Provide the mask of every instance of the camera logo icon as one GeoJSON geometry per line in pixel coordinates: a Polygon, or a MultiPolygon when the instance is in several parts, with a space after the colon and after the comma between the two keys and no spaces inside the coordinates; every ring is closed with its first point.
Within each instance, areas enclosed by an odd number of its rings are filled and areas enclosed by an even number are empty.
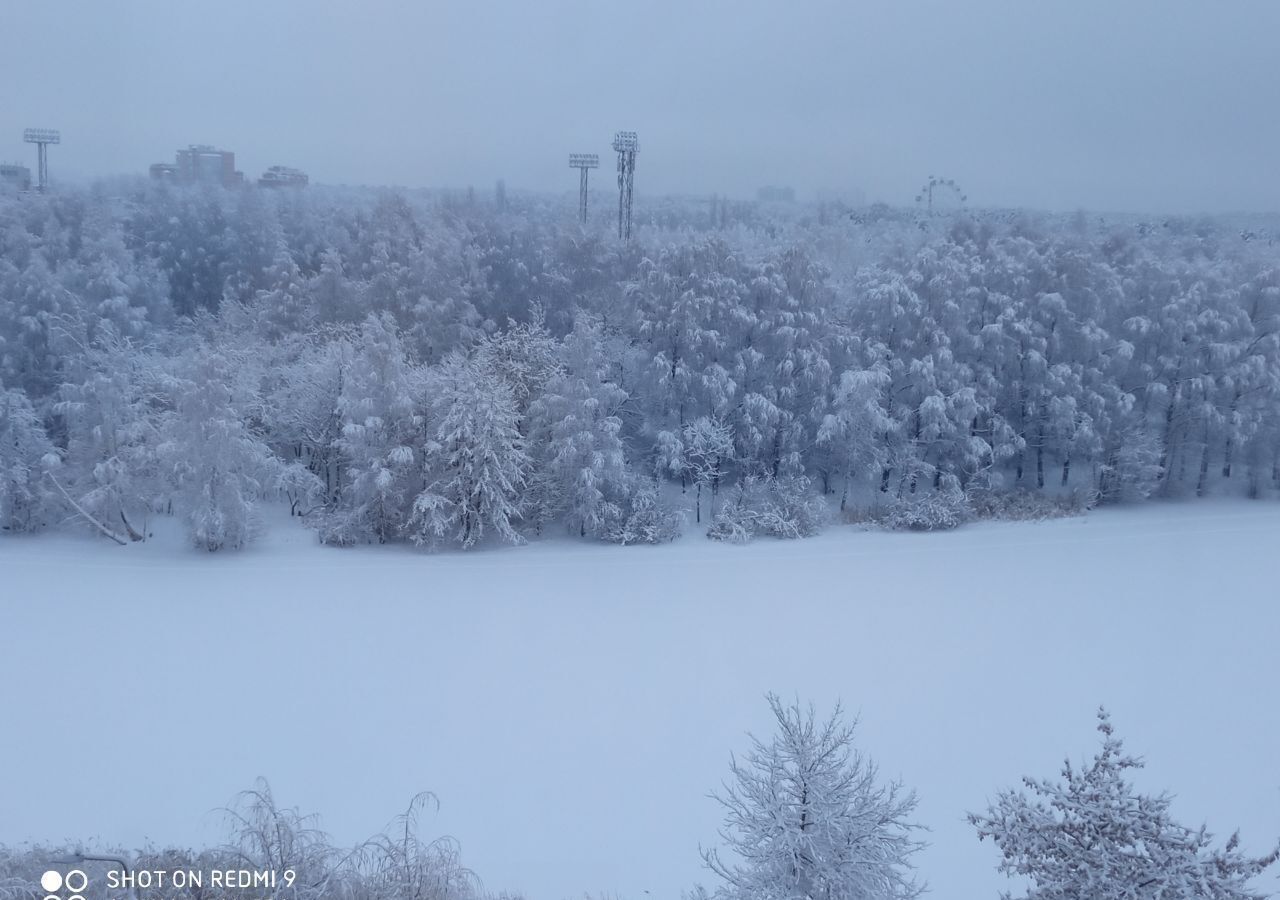
{"type": "Polygon", "coordinates": [[[74,869],[69,871],[64,875],[58,871],[50,870],[44,872],[40,879],[40,884],[46,895],[43,900],[85,900],[83,894],[88,884],[87,875],[82,870],[74,869]],[[67,894],[61,893],[65,887],[67,894]]]}

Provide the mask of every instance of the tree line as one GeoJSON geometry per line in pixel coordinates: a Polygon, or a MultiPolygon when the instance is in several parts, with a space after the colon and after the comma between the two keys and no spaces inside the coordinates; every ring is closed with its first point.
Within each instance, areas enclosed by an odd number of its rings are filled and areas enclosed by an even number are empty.
{"type": "Polygon", "coordinates": [[[124,180],[55,194],[0,198],[0,530],[21,533],[72,520],[116,541],[144,539],[154,516],[180,516],[198,547],[237,548],[254,536],[262,502],[282,498],[330,544],[407,541],[433,547],[524,540],[552,529],[623,544],[671,539],[687,517],[718,539],[811,535],[832,518],[875,518],[894,527],[950,527],[968,516],[1227,491],[1260,498],[1280,489],[1280,277],[1271,248],[1218,220],[1100,221],[1084,216],[978,213],[925,221],[882,208],[851,214],[753,212],[732,223],[689,200],[640,209],[638,239],[626,245],[577,222],[550,199],[511,194],[501,208],[425,194],[319,190],[298,194],[195,190],[124,180]]]}

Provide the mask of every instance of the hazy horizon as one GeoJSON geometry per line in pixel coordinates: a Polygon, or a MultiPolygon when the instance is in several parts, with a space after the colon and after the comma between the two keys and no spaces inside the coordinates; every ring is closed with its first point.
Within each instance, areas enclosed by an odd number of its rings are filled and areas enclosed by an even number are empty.
{"type": "Polygon", "coordinates": [[[66,142],[50,151],[54,179],[141,173],[190,143],[210,143],[237,153],[237,165],[251,180],[272,164],[299,167],[319,183],[491,189],[498,178],[514,189],[570,192],[577,182],[564,157],[570,152],[597,152],[603,159],[597,178],[613,179],[610,136],[621,128],[640,132],[636,193],[751,196],[760,185],[789,185],[803,198],[818,190],[861,192],[868,202],[909,203],[929,174],[955,178],[978,206],[1166,212],[1260,212],[1280,209],[1280,183],[1268,178],[1280,124],[1259,113],[1280,101],[1280,84],[1269,75],[1271,37],[1280,27],[1280,7],[1254,1],[1213,8],[1185,1],[1118,8],[1099,1],[1031,5],[1001,2],[880,4],[814,2],[746,7],[717,0],[687,11],[671,0],[632,5],[555,0],[537,6],[496,1],[471,7],[279,2],[263,7],[240,0],[199,8],[130,0],[93,7],[54,1],[12,7],[0,44],[11,71],[0,84],[0,158],[34,165],[35,150],[20,140],[25,127],[58,127],[66,142]]]}

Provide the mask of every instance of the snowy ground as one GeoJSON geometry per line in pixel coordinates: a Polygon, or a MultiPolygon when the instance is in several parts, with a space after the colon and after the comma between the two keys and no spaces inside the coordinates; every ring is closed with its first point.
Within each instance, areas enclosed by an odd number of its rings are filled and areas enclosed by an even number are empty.
{"type": "Polygon", "coordinates": [[[221,837],[210,811],[265,774],[283,803],[319,812],[336,839],[352,843],[381,828],[418,790],[433,789],[444,805],[430,827],[453,834],[489,889],[523,889],[532,900],[559,900],[605,890],[627,900],[670,899],[699,878],[698,844],[715,841],[719,813],[705,793],[719,784],[747,729],[768,729],[767,689],[828,703],[839,697],[862,715],[861,744],[883,767],[920,790],[919,819],[933,829],[920,864],[937,898],[992,898],[999,886],[993,848],[977,842],[962,815],[1023,774],[1053,776],[1066,752],[1076,759],[1094,751],[1093,710],[1105,701],[1130,749],[1149,757],[1144,785],[1174,789],[1178,813],[1224,832],[1239,826],[1252,850],[1280,836],[1280,706],[1275,699],[1280,631],[1280,504],[1224,502],[1124,509],[1042,524],[987,524],[939,535],[866,533],[837,528],[814,540],[729,547],[694,538],[664,548],[616,548],[558,541],[524,549],[432,556],[401,548],[326,549],[287,523],[245,554],[198,554],[166,539],[125,548],[67,535],[0,540],[0,691],[7,729],[0,747],[0,842],[96,838],[105,844],[197,843],[221,837]]]}

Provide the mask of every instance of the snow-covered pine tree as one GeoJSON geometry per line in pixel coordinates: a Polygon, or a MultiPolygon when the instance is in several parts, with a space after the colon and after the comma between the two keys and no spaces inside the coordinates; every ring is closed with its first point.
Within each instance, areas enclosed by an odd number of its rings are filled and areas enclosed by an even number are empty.
{"type": "Polygon", "coordinates": [[[1002,855],[999,871],[1031,880],[1024,900],[1184,900],[1191,897],[1218,900],[1263,900],[1265,893],[1249,889],[1249,882],[1280,858],[1280,848],[1261,858],[1248,857],[1240,848],[1238,835],[1233,835],[1222,848],[1213,847],[1213,837],[1205,828],[1191,829],[1172,819],[1169,794],[1140,794],[1126,774],[1143,765],[1140,759],[1126,754],[1104,708],[1098,711],[1098,726],[1103,746],[1086,769],[1065,762],[1060,783],[1024,777],[1023,782],[1032,795],[1007,789],[985,813],[968,815],[981,840],[990,837],[1002,855]]]}
{"type": "Polygon", "coordinates": [[[845,724],[839,705],[827,720],[819,722],[812,706],[786,705],[772,693],[767,696],[778,730],[769,742],[752,737],[752,747],[743,761],[732,760],[730,782],[715,797],[725,809],[725,823],[719,834],[736,861],[725,862],[716,849],[702,851],[705,864],[724,881],[716,895],[724,900],[909,900],[924,890],[913,877],[911,858],[923,845],[912,836],[918,826],[908,821],[916,805],[915,794],[896,782],[880,784],[877,767],[853,747],[855,724],[845,724]]]}
{"type": "Polygon", "coordinates": [[[518,426],[519,418],[511,386],[480,362],[456,352],[444,361],[433,377],[432,406],[435,439],[427,444],[428,487],[415,498],[409,532],[415,543],[428,544],[451,539],[465,548],[471,547],[489,530],[502,539],[516,544],[523,540],[512,523],[521,516],[520,492],[525,483],[529,461],[518,426]]]}

